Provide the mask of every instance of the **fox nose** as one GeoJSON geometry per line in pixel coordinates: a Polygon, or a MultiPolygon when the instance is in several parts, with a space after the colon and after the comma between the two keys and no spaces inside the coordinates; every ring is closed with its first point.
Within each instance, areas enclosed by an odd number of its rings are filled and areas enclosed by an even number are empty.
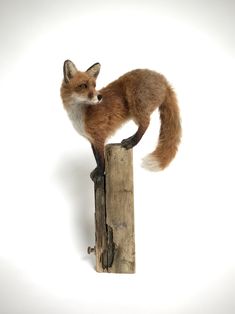
{"type": "Polygon", "coordinates": [[[102,99],[102,95],[100,94],[97,95],[98,101],[101,101],[102,99]]]}

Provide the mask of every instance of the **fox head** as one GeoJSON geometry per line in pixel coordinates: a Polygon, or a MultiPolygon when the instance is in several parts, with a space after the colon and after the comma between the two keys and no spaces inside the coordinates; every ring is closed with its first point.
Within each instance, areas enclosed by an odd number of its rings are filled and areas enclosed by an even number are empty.
{"type": "Polygon", "coordinates": [[[90,67],[84,72],[78,71],[76,67],[72,61],[66,60],[64,64],[63,70],[64,76],[63,82],[61,88],[61,95],[63,102],[65,106],[69,106],[77,104],[96,104],[100,102],[103,96],[96,91],[96,79],[98,76],[100,69],[101,64],[96,63],[90,67]]]}

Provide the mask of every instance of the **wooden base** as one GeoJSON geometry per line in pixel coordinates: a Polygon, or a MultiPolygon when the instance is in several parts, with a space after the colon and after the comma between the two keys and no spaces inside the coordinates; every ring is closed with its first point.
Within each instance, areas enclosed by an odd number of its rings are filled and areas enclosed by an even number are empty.
{"type": "MultiPolygon", "coordinates": [[[[95,183],[95,216],[96,238],[95,252],[96,256],[96,272],[125,273],[135,273],[135,250],[134,227],[134,210],[133,187],[133,177],[132,154],[132,150],[127,150],[119,144],[108,144],[105,149],[105,175],[99,181],[95,183]]],[[[89,249],[90,253],[93,250],[89,249]]]]}

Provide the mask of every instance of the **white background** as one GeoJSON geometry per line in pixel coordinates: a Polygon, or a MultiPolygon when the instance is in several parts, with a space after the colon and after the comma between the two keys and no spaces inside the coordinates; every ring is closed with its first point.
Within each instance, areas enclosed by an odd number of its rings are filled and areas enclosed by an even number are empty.
{"type": "MultiPolygon", "coordinates": [[[[129,0],[105,1],[78,0],[52,1],[7,0],[0,3],[0,44],[1,48],[0,69],[0,194],[0,314],[7,314],[85,314],[89,313],[202,314],[235,313],[234,280],[235,263],[234,242],[235,237],[234,166],[234,113],[235,29],[234,18],[235,6],[233,1],[182,1],[134,1],[129,0]],[[130,275],[97,274],[94,269],[95,259],[86,254],[87,247],[94,244],[94,219],[93,186],[88,175],[95,165],[89,143],[75,132],[62,107],[59,92],[62,76],[63,61],[69,58],[75,62],[79,69],[84,70],[97,61],[103,64],[97,84],[100,88],[129,70],[136,68],[151,68],[164,74],[173,85],[178,95],[183,127],[183,137],[178,155],[169,167],[161,173],[151,173],[141,168],[141,159],[156,146],[159,129],[158,112],[153,115],[151,126],[141,142],[134,150],[136,254],[137,274],[130,275]]],[[[118,141],[131,135],[137,129],[131,122],[110,141],[118,141]]]]}

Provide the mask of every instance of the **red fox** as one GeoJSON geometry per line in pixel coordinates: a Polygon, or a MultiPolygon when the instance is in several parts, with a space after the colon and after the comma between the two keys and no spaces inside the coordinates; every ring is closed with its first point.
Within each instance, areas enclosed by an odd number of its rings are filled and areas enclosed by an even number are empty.
{"type": "Polygon", "coordinates": [[[138,128],[137,132],[129,138],[123,140],[121,144],[124,148],[129,149],[135,146],[141,139],[149,125],[151,113],[157,108],[159,108],[161,124],[158,145],[156,149],[144,159],[143,166],[148,169],[154,171],[164,169],[171,161],[175,157],[181,137],[181,127],[179,110],[175,93],[163,75],[147,69],[139,69],[130,71],[100,90],[96,92],[96,80],[100,70],[100,64],[96,63],[89,68],[84,72],[78,71],[73,62],[66,60],[63,67],[64,77],[61,88],[61,97],[65,108],[75,128],[79,133],[90,141],[97,164],[97,168],[91,173],[91,177],[94,181],[100,176],[104,174],[104,146],[107,139],[111,135],[125,122],[131,119],[137,124],[138,128]]]}

